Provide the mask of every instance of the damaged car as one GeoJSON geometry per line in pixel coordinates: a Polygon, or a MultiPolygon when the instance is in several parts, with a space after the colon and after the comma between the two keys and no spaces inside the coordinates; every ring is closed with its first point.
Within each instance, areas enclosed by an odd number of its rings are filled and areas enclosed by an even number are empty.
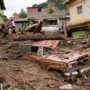
{"type": "Polygon", "coordinates": [[[53,53],[55,52],[54,50],[58,45],[59,43],[60,45],[60,42],[56,40],[50,40],[52,41],[47,40],[49,41],[37,41],[33,43],[29,42],[31,43],[25,42],[27,43],[20,43],[12,48],[15,50],[17,50],[24,53],[24,55],[22,57],[23,59],[28,60],[32,62],[34,62],[41,66],[43,68],[47,70],[58,70],[64,74],[62,75],[68,76],[81,74],[90,70],[90,61],[89,54],[83,52],[77,51],[75,51],[63,54],[62,55],[58,53],[58,54],[53,53]]]}

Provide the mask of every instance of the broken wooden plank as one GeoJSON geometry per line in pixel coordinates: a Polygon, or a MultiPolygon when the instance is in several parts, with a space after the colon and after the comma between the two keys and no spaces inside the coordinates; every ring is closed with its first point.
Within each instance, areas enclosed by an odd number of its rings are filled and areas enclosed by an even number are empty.
{"type": "Polygon", "coordinates": [[[32,24],[34,25],[27,26],[25,27],[25,31],[29,32],[33,32],[38,25],[39,24],[32,24]]]}
{"type": "Polygon", "coordinates": [[[37,26],[34,31],[34,34],[38,32],[40,32],[41,29],[43,25],[44,21],[40,21],[40,22],[37,26]]]}

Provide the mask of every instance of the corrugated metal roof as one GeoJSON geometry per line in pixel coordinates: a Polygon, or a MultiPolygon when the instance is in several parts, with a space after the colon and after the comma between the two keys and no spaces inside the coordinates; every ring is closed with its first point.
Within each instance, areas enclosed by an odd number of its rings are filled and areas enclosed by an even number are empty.
{"type": "Polygon", "coordinates": [[[41,41],[29,42],[19,43],[19,45],[28,45],[37,46],[41,46],[53,49],[56,48],[59,42],[58,40],[45,40],[41,41]]]}

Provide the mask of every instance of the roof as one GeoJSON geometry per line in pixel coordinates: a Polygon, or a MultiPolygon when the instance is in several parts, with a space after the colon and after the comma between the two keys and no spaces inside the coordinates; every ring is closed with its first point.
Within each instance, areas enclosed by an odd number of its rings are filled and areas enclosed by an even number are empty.
{"type": "Polygon", "coordinates": [[[59,41],[57,40],[45,40],[41,41],[29,42],[20,43],[19,45],[30,45],[38,47],[39,46],[43,46],[44,47],[53,49],[56,48],[59,43],[59,41]]]}
{"type": "Polygon", "coordinates": [[[67,4],[71,2],[73,0],[63,0],[65,5],[66,4],[67,4]]]}
{"type": "Polygon", "coordinates": [[[27,9],[36,8],[43,8],[41,7],[37,7],[39,6],[35,7],[27,7],[27,9]]]}
{"type": "MultiPolygon", "coordinates": [[[[77,28],[80,28],[87,27],[88,25],[89,23],[90,25],[90,21],[85,21],[87,22],[78,23],[80,24],[70,25],[66,27],[70,30],[72,29],[73,30],[77,28]]],[[[78,29],[78,30],[79,30],[80,29],[78,29]]]]}
{"type": "Polygon", "coordinates": [[[40,13],[36,12],[32,13],[28,13],[28,18],[33,19],[31,18],[38,19],[44,19],[45,17],[45,19],[50,17],[51,18],[61,18],[59,17],[64,18],[68,17],[67,16],[68,11],[63,11],[55,12],[51,14],[50,14],[46,11],[42,12],[38,12],[40,13]]]}
{"type": "Polygon", "coordinates": [[[27,21],[29,19],[25,18],[22,18],[14,16],[9,18],[16,21],[27,21]]]}
{"type": "Polygon", "coordinates": [[[0,0],[1,10],[5,10],[6,8],[5,7],[4,0],[0,0]]]}

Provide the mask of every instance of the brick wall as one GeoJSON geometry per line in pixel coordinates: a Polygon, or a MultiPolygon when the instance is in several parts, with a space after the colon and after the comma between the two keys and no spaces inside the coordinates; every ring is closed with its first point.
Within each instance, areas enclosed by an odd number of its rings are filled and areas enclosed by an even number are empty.
{"type": "Polygon", "coordinates": [[[38,12],[38,8],[28,8],[27,11],[29,13],[31,13],[38,12]]]}

